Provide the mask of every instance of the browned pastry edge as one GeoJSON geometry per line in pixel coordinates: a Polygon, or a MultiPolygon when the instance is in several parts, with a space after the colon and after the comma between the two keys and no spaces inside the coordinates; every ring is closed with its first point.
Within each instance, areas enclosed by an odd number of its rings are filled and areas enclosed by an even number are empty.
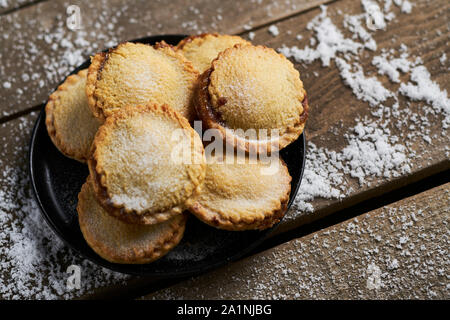
{"type": "Polygon", "coordinates": [[[191,89],[193,93],[189,102],[189,113],[187,119],[189,122],[193,122],[196,118],[196,112],[194,106],[193,107],[194,101],[194,96],[198,82],[199,73],[197,69],[193,66],[192,62],[187,59],[180,53],[176,50],[174,46],[167,44],[164,40],[154,44],[153,46],[156,50],[160,50],[173,57],[175,57],[180,60],[183,64],[183,68],[186,72],[191,73],[195,75],[195,80],[192,84],[191,89]]]}
{"type": "Polygon", "coordinates": [[[102,52],[97,54],[93,57],[91,57],[91,65],[89,66],[87,79],[86,86],[86,95],[88,100],[88,104],[94,116],[103,122],[104,122],[106,118],[101,108],[97,107],[97,99],[95,96],[95,90],[97,82],[98,81],[105,62],[108,58],[109,54],[110,53],[102,52]]]}
{"type": "Polygon", "coordinates": [[[101,185],[100,178],[96,171],[91,169],[96,167],[96,161],[91,158],[88,161],[89,172],[92,177],[92,184],[96,198],[98,202],[108,214],[120,220],[125,223],[136,224],[156,224],[161,223],[177,215],[182,214],[184,207],[175,207],[166,212],[158,213],[148,213],[138,214],[132,211],[128,211],[123,208],[117,207],[111,202],[108,196],[106,188],[101,185]]]}
{"type": "MultiPolygon", "coordinates": [[[[201,119],[205,127],[211,129],[217,129],[224,141],[248,153],[257,154],[265,153],[269,154],[274,151],[276,152],[282,149],[297,139],[303,131],[308,115],[309,106],[306,96],[306,91],[302,102],[303,110],[298,122],[292,127],[287,128],[285,132],[280,133],[280,138],[276,140],[263,141],[259,142],[255,141],[250,141],[244,138],[238,136],[233,133],[232,129],[228,128],[217,111],[212,108],[210,96],[208,88],[210,84],[210,76],[215,68],[215,61],[219,59],[223,54],[227,52],[230,48],[219,54],[217,58],[213,60],[211,68],[207,70],[199,77],[198,86],[195,95],[195,99],[194,103],[197,114],[201,119]]],[[[258,46],[268,50],[269,48],[265,46],[258,46]]],[[[236,44],[234,48],[242,45],[236,44]]]]}
{"type": "MultiPolygon", "coordinates": [[[[86,241],[93,250],[103,258],[108,261],[113,263],[128,264],[143,264],[152,262],[164,256],[180,242],[183,236],[185,229],[185,224],[187,219],[187,215],[183,213],[183,217],[178,221],[174,220],[171,224],[172,232],[151,247],[144,251],[140,251],[134,250],[132,254],[122,255],[115,252],[101,242],[95,240],[82,226],[83,224],[81,220],[82,219],[81,208],[83,204],[87,199],[83,198],[83,192],[78,193],[78,202],[77,209],[79,222],[81,231],[86,241]]],[[[87,182],[81,188],[87,188],[87,183],[91,183],[88,176],[87,182]]],[[[118,224],[122,222],[118,220],[118,224]]]]}
{"type": "MultiPolygon", "coordinates": [[[[103,69],[109,58],[109,56],[121,46],[131,42],[122,42],[115,47],[111,48],[106,52],[97,53],[94,57],[91,57],[91,65],[89,66],[86,87],[86,93],[88,100],[88,104],[94,116],[103,122],[105,121],[107,117],[99,104],[98,98],[95,95],[95,91],[97,83],[101,78],[103,69]]],[[[199,74],[191,62],[184,57],[181,53],[178,53],[172,45],[168,44],[164,41],[161,41],[154,44],[153,47],[156,50],[161,50],[170,56],[175,57],[183,63],[183,67],[185,71],[194,74],[198,78],[199,74]]],[[[188,117],[188,121],[193,121],[195,116],[193,110],[192,110],[188,117]]],[[[138,42],[133,42],[135,44],[151,46],[147,44],[138,42]]],[[[194,81],[192,89],[194,92],[197,81],[194,81]]],[[[192,101],[190,101],[189,109],[192,109],[192,101]]]]}
{"type": "Polygon", "coordinates": [[[165,48],[169,48],[175,51],[175,47],[172,45],[167,43],[163,40],[159,42],[156,42],[153,46],[156,50],[158,49],[165,48]]]}
{"type": "MultiPolygon", "coordinates": [[[[132,210],[127,210],[121,205],[116,205],[111,201],[106,187],[102,182],[102,178],[104,175],[104,169],[97,164],[96,145],[101,144],[105,137],[105,126],[114,123],[117,118],[121,117],[130,110],[138,112],[146,112],[150,110],[160,111],[168,115],[179,123],[182,128],[188,130],[192,136],[196,134],[186,119],[166,104],[160,106],[152,103],[146,105],[130,106],[126,106],[106,119],[104,125],[100,127],[93,141],[91,149],[91,157],[87,161],[90,174],[92,178],[92,184],[96,198],[101,206],[111,215],[127,223],[138,224],[154,224],[163,222],[176,215],[181,214],[185,208],[185,203],[176,206],[165,212],[148,212],[138,213],[132,210]]],[[[196,145],[194,139],[191,139],[191,144],[192,150],[204,147],[201,145],[196,145]]],[[[201,183],[194,186],[193,195],[200,191],[201,183]]],[[[202,183],[205,174],[205,164],[203,164],[203,175],[199,178],[202,183]]]]}
{"type": "Polygon", "coordinates": [[[69,86],[74,85],[84,77],[86,76],[88,70],[81,70],[76,74],[68,76],[66,79],[49,97],[48,101],[45,107],[45,111],[46,117],[45,121],[47,129],[49,136],[53,143],[61,153],[68,157],[76,160],[83,163],[86,163],[87,159],[86,155],[72,148],[64,143],[61,137],[55,127],[54,118],[54,114],[53,112],[56,105],[60,98],[61,91],[69,91],[69,86]]]}
{"type": "Polygon", "coordinates": [[[231,231],[259,230],[263,230],[271,227],[275,224],[279,222],[286,212],[290,196],[292,178],[283,159],[280,158],[281,164],[286,172],[289,180],[289,186],[284,194],[280,199],[275,209],[271,211],[264,211],[264,219],[256,218],[252,221],[243,221],[242,219],[234,221],[230,218],[226,218],[208,208],[206,208],[196,201],[194,200],[188,202],[188,210],[203,222],[213,227],[220,229],[231,231]],[[208,215],[213,215],[213,217],[209,219],[208,215]]]}
{"type": "Polygon", "coordinates": [[[221,35],[218,33],[201,33],[203,34],[193,35],[189,36],[183,39],[175,46],[176,50],[182,50],[184,46],[188,43],[192,42],[195,39],[200,38],[204,38],[209,35],[211,36],[218,37],[221,35]]]}

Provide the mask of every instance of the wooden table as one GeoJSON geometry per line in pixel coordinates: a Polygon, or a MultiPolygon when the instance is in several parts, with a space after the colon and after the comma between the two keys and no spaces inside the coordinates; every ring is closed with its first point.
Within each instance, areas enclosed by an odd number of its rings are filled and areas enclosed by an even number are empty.
{"type": "MultiPolygon", "coordinates": [[[[308,145],[307,171],[300,192],[303,201],[294,206],[271,238],[244,259],[209,273],[192,278],[160,282],[144,277],[124,276],[92,265],[60,242],[43,220],[32,197],[28,177],[26,160],[31,129],[39,111],[49,94],[71,69],[95,52],[124,40],[159,34],[214,32],[234,34],[274,48],[316,46],[312,38],[318,37],[307,24],[321,13],[320,5],[327,4],[327,15],[348,39],[353,36],[343,25],[344,16],[362,14],[361,1],[344,0],[230,1],[193,1],[186,6],[184,1],[137,1],[126,5],[117,0],[87,1],[62,1],[9,0],[0,3],[0,136],[3,147],[0,153],[0,299],[37,298],[144,297],[149,298],[291,298],[295,299],[366,298],[408,298],[449,299],[449,214],[450,202],[448,129],[444,124],[444,112],[436,112],[427,101],[414,101],[398,94],[400,109],[398,117],[379,116],[379,109],[356,97],[353,90],[345,83],[333,59],[327,68],[318,60],[308,63],[294,61],[307,90],[311,108],[306,130],[308,145]],[[358,122],[379,129],[388,137],[398,137],[387,141],[389,147],[398,149],[408,170],[386,170],[381,174],[364,172],[364,181],[358,180],[348,158],[335,162],[335,157],[344,157],[349,145],[371,141],[358,135],[358,122]],[[81,289],[68,289],[66,268],[74,264],[81,266],[82,274],[81,289]],[[67,6],[77,4],[81,14],[81,29],[71,30],[66,26],[67,6]],[[325,190],[312,190],[318,179],[323,179],[325,190]],[[274,24],[280,33],[272,32],[274,24]]],[[[388,77],[378,74],[372,58],[392,49],[398,56],[406,46],[411,61],[418,56],[441,91],[450,91],[449,62],[445,57],[450,56],[449,33],[450,2],[444,0],[414,1],[411,14],[393,4],[389,10],[395,14],[385,29],[371,33],[377,44],[377,51],[361,50],[355,58],[367,77],[374,77],[391,92],[397,92],[401,84],[389,81],[388,77]]],[[[409,83],[409,72],[400,74],[400,83],[409,83]]],[[[393,106],[392,101],[385,101],[385,106],[393,106]]]]}

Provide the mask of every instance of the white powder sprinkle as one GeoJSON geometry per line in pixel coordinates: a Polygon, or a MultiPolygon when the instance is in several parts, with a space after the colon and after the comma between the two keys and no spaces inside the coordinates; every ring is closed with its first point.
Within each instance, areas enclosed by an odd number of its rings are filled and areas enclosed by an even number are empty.
{"type": "Polygon", "coordinates": [[[443,53],[441,57],[440,58],[440,63],[443,65],[445,65],[445,63],[447,59],[446,53],[443,53]]]}
{"type": "MultiPolygon", "coordinates": [[[[428,116],[436,117],[440,114],[444,114],[443,129],[443,138],[448,121],[448,105],[447,92],[440,90],[439,86],[430,79],[430,75],[426,68],[418,65],[423,63],[420,57],[410,58],[407,47],[401,43],[398,57],[394,49],[383,50],[372,58],[372,63],[377,69],[378,74],[387,76],[391,82],[400,83],[399,92],[389,90],[380,81],[377,76],[367,76],[358,61],[363,49],[377,51],[377,47],[370,32],[365,29],[362,24],[365,13],[344,17],[344,26],[353,33],[353,39],[346,39],[327,15],[326,7],[322,6],[321,13],[308,23],[307,28],[313,32],[313,36],[309,39],[310,44],[301,49],[296,46],[279,48],[280,52],[296,61],[308,64],[320,58],[324,67],[331,67],[330,61],[334,59],[340,75],[346,85],[350,87],[357,99],[368,102],[372,110],[373,119],[363,119],[355,118],[356,125],[343,134],[347,143],[341,150],[330,150],[318,147],[309,141],[303,180],[295,204],[292,216],[286,219],[292,219],[301,214],[315,211],[312,202],[315,198],[330,199],[340,199],[353,192],[348,179],[356,179],[361,186],[368,186],[376,178],[391,179],[411,172],[411,160],[418,155],[408,147],[420,136],[425,143],[432,144],[437,135],[431,136],[429,127],[433,122],[428,116]],[[405,95],[414,100],[423,100],[434,107],[421,106],[421,115],[411,111],[408,105],[400,105],[398,93],[405,95]],[[401,83],[401,74],[411,73],[411,83],[401,83]],[[396,136],[391,129],[403,131],[405,128],[409,131],[407,136],[396,136]],[[358,38],[362,43],[356,42],[358,38]],[[390,101],[394,102],[389,106],[390,101]]],[[[384,4],[385,19],[389,13],[393,1],[386,0],[384,4]]],[[[366,14],[370,5],[377,5],[372,1],[362,1],[366,14]]]]}
{"type": "Polygon", "coordinates": [[[387,89],[380,83],[376,77],[366,77],[363,72],[362,68],[359,64],[355,63],[354,64],[356,71],[353,72],[351,67],[349,63],[344,60],[340,58],[336,58],[336,66],[338,67],[341,76],[345,83],[350,86],[353,92],[358,99],[368,102],[372,106],[377,105],[389,98],[393,97],[393,93],[387,89]]]}
{"type": "Polygon", "coordinates": [[[412,12],[412,5],[409,1],[405,0],[404,0],[401,7],[401,11],[408,14],[412,12]]]}
{"type": "Polygon", "coordinates": [[[409,72],[411,66],[411,62],[407,58],[408,54],[404,52],[400,58],[388,59],[387,54],[383,54],[379,56],[375,56],[372,61],[372,64],[378,68],[378,73],[381,75],[387,75],[392,82],[396,83],[400,83],[399,75],[400,77],[400,71],[404,73],[409,72]]]}
{"type": "Polygon", "coordinates": [[[272,25],[268,28],[269,33],[273,36],[275,37],[279,35],[280,32],[279,31],[277,27],[278,26],[272,25]]]}
{"type": "MultiPolygon", "coordinates": [[[[313,212],[314,208],[309,202],[318,197],[326,199],[334,199],[342,197],[341,191],[336,187],[343,183],[343,173],[338,170],[342,165],[329,159],[333,159],[336,161],[335,154],[323,148],[319,148],[314,144],[309,141],[307,149],[305,167],[303,176],[299,192],[294,202],[294,205],[299,212],[313,212]]],[[[294,216],[288,216],[287,218],[294,218],[294,216]]]]}
{"type": "Polygon", "coordinates": [[[318,148],[314,143],[308,142],[304,174],[299,191],[293,206],[300,212],[286,218],[291,219],[305,212],[313,212],[314,209],[310,202],[316,198],[331,199],[339,199],[345,196],[350,192],[346,176],[358,179],[360,186],[368,184],[376,177],[392,178],[411,171],[410,163],[405,146],[393,143],[398,138],[387,128],[382,128],[374,121],[357,119],[357,125],[349,130],[349,133],[345,135],[348,144],[340,151],[331,151],[324,148],[318,148]]]}
{"type": "Polygon", "coordinates": [[[0,174],[0,267],[2,271],[0,275],[0,298],[5,299],[44,299],[69,298],[82,295],[95,288],[111,284],[123,282],[128,276],[112,272],[97,266],[83,259],[75,252],[66,246],[62,242],[47,225],[31,193],[27,167],[25,160],[28,147],[29,128],[33,127],[30,118],[22,118],[16,121],[12,130],[9,122],[2,125],[0,130],[8,130],[9,135],[16,137],[15,145],[8,145],[8,140],[5,135],[1,137],[3,147],[0,153],[0,166],[4,169],[0,174]],[[65,271],[69,265],[77,265],[81,267],[81,290],[67,289],[66,285],[69,274],[65,271]]]}
{"type": "Polygon", "coordinates": [[[366,17],[363,15],[355,15],[351,16],[346,14],[344,21],[344,26],[362,41],[364,42],[364,47],[368,49],[373,51],[377,50],[377,45],[371,34],[364,28],[361,21],[366,17]]]}
{"type": "Polygon", "coordinates": [[[371,21],[373,25],[373,29],[375,30],[380,29],[384,29],[386,28],[386,24],[384,15],[379,6],[377,3],[371,0],[362,0],[361,3],[365,12],[364,17],[365,15],[366,21],[371,21]]]}
{"type": "Polygon", "coordinates": [[[350,144],[342,150],[342,159],[346,161],[343,172],[351,176],[358,179],[360,184],[364,186],[367,177],[381,177],[388,178],[397,177],[405,173],[409,173],[411,169],[409,163],[406,153],[406,147],[400,144],[393,144],[389,141],[393,136],[389,129],[379,127],[377,123],[371,122],[364,124],[360,121],[350,134],[346,135],[350,144]]]}
{"type": "Polygon", "coordinates": [[[427,70],[425,66],[418,66],[413,68],[411,74],[411,80],[414,84],[410,82],[406,84],[402,83],[399,88],[399,92],[413,100],[423,100],[432,105],[436,112],[441,113],[445,116],[443,123],[446,129],[450,123],[450,101],[448,98],[446,90],[441,90],[438,84],[431,80],[429,71],[427,70]]]}
{"type": "Polygon", "coordinates": [[[314,49],[307,46],[302,50],[295,46],[291,48],[285,47],[279,48],[278,50],[287,57],[293,57],[298,62],[310,63],[318,59],[322,60],[322,66],[330,66],[331,59],[335,58],[338,52],[345,53],[351,52],[349,53],[357,54],[362,45],[350,39],[344,37],[340,30],[336,27],[327,15],[327,9],[325,6],[321,6],[322,12],[306,25],[308,30],[314,30],[318,44],[314,49]]]}

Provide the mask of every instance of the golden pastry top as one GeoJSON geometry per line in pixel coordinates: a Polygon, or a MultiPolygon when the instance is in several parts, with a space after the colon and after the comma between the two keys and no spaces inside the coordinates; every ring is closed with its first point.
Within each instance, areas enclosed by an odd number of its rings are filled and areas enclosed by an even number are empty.
{"type": "Polygon", "coordinates": [[[95,116],[104,119],[123,106],[144,104],[150,101],[159,104],[166,103],[189,120],[193,120],[194,114],[192,103],[192,95],[198,75],[192,64],[170,46],[164,43],[157,45],[153,47],[145,44],[125,42],[106,53],[97,54],[92,60],[89,72],[86,90],[89,104],[95,116]]]}
{"type": "Polygon", "coordinates": [[[224,125],[231,129],[278,129],[281,136],[288,128],[293,127],[299,124],[304,109],[302,103],[305,96],[305,91],[298,71],[294,68],[293,64],[282,55],[269,48],[261,46],[246,46],[238,45],[222,52],[212,64],[208,88],[212,111],[219,116],[224,125]]]}
{"type": "Polygon", "coordinates": [[[221,52],[228,48],[232,47],[237,44],[251,44],[247,41],[238,36],[228,35],[221,35],[214,33],[212,34],[206,34],[191,36],[183,40],[177,45],[177,49],[181,51],[186,58],[193,63],[194,67],[201,73],[208,69],[211,65],[211,63],[218,55],[221,52]]]}
{"type": "Polygon", "coordinates": [[[252,160],[242,155],[229,155],[223,157],[223,161],[219,161],[217,156],[208,156],[205,179],[200,193],[188,200],[189,210],[203,221],[211,225],[222,229],[233,230],[264,229],[271,226],[279,220],[284,213],[289,198],[291,177],[281,158],[273,158],[271,165],[255,159],[252,160]]]}
{"type": "Polygon", "coordinates": [[[89,109],[85,91],[87,74],[87,68],[69,76],[58,88],[55,92],[50,95],[49,100],[46,106],[46,124],[49,135],[52,141],[59,150],[68,157],[84,162],[88,159],[91,145],[100,123],[92,114],[91,110],[89,109]]]}
{"type": "Polygon", "coordinates": [[[105,193],[110,206],[121,209],[125,213],[141,215],[161,213],[171,210],[182,212],[185,202],[196,190],[203,180],[205,172],[204,150],[199,136],[192,128],[184,117],[166,105],[147,104],[133,107],[129,106],[123,108],[108,117],[97,133],[92,148],[92,158],[88,162],[91,174],[101,190],[96,191],[105,193]],[[187,156],[192,161],[187,161],[179,156],[179,147],[186,147],[187,156]]]}
{"type": "Polygon", "coordinates": [[[186,217],[182,214],[175,216],[169,220],[155,225],[130,224],[121,221],[109,215],[97,202],[89,177],[87,181],[83,186],[78,196],[78,202],[77,211],[81,230],[85,239],[95,252],[107,260],[114,263],[126,263],[130,264],[145,263],[151,262],[163,256],[180,241],[184,231],[186,217]]]}

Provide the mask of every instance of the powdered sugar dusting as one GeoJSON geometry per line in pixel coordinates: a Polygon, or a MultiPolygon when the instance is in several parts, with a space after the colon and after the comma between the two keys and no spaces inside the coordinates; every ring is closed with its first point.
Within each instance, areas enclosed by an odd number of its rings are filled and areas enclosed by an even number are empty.
{"type": "Polygon", "coordinates": [[[410,160],[406,157],[407,152],[406,147],[397,143],[398,137],[392,134],[388,128],[379,127],[376,122],[366,119],[357,119],[358,123],[345,135],[348,145],[340,151],[331,151],[325,148],[319,148],[312,142],[308,143],[304,174],[299,192],[294,202],[295,214],[286,216],[288,221],[302,214],[314,212],[314,208],[311,203],[315,198],[332,199],[340,199],[350,194],[353,190],[348,187],[348,177],[358,179],[360,186],[369,185],[376,177],[390,178],[397,177],[411,171],[410,160]]]}
{"type": "Polygon", "coordinates": [[[300,49],[296,46],[289,48],[284,46],[278,50],[287,57],[293,57],[298,62],[303,62],[310,63],[318,59],[322,60],[322,66],[330,66],[331,59],[335,58],[337,53],[345,53],[350,52],[356,54],[362,45],[350,39],[344,37],[341,31],[335,26],[327,15],[327,9],[325,6],[321,6],[322,12],[307,24],[307,29],[315,31],[315,38],[317,39],[318,43],[314,49],[308,46],[303,49],[300,49]]]}
{"type": "MultiPolygon", "coordinates": [[[[346,129],[344,136],[347,143],[339,150],[328,150],[309,141],[303,181],[295,202],[295,207],[288,216],[287,221],[314,210],[313,201],[317,199],[342,199],[354,192],[351,180],[356,179],[361,187],[369,186],[375,181],[391,180],[411,172],[416,157],[423,157],[410,148],[419,136],[425,143],[432,144],[434,139],[448,139],[448,98],[446,90],[441,90],[438,84],[431,80],[429,71],[424,67],[421,57],[411,57],[406,46],[402,44],[398,51],[394,49],[378,51],[373,35],[384,31],[396,15],[393,11],[392,1],[386,0],[380,7],[381,1],[361,0],[363,12],[355,15],[344,14],[343,24],[353,35],[352,39],[345,38],[342,32],[327,14],[327,7],[321,6],[321,12],[307,24],[307,29],[313,32],[310,43],[303,48],[282,46],[278,51],[300,63],[306,67],[316,60],[321,60],[323,67],[333,68],[334,61],[340,76],[345,84],[350,88],[357,99],[366,102],[371,110],[372,118],[361,118],[355,115],[355,125],[346,129]],[[371,62],[376,68],[378,76],[365,71],[359,59],[366,54],[367,50],[375,52],[371,62]],[[429,128],[439,114],[443,116],[441,137],[431,136],[429,128]],[[374,11],[379,13],[378,29],[373,30],[367,27],[367,18],[374,11]],[[405,96],[411,100],[424,102],[428,105],[419,105],[419,112],[412,111],[409,104],[402,101],[399,96],[405,96]],[[386,87],[381,78],[386,77],[393,83],[400,83],[396,90],[386,87]],[[410,74],[410,81],[406,83],[404,75],[410,74]],[[406,128],[407,135],[403,135],[406,128]]],[[[408,1],[395,1],[395,5],[402,9],[396,14],[411,13],[412,7],[408,1]]]]}
{"type": "Polygon", "coordinates": [[[414,100],[423,100],[430,104],[434,108],[436,112],[441,113],[445,116],[443,123],[444,128],[448,128],[450,121],[450,99],[448,99],[447,90],[442,91],[436,83],[431,80],[429,71],[423,66],[416,66],[411,73],[411,80],[414,84],[410,82],[406,84],[402,83],[399,90],[400,93],[414,100]]]}
{"type": "Polygon", "coordinates": [[[354,62],[355,71],[353,72],[350,64],[341,58],[336,58],[335,60],[337,68],[339,69],[341,76],[345,83],[350,87],[357,98],[364,101],[368,102],[372,106],[377,105],[387,100],[388,98],[394,95],[380,83],[377,78],[373,77],[366,77],[363,72],[362,67],[358,64],[354,62]]]}
{"type": "Polygon", "coordinates": [[[372,64],[378,68],[378,73],[381,75],[387,75],[392,82],[396,83],[400,83],[400,72],[404,73],[409,72],[412,64],[408,57],[409,56],[407,52],[402,53],[400,58],[389,58],[387,53],[385,51],[382,55],[376,56],[372,59],[372,64]]]}

